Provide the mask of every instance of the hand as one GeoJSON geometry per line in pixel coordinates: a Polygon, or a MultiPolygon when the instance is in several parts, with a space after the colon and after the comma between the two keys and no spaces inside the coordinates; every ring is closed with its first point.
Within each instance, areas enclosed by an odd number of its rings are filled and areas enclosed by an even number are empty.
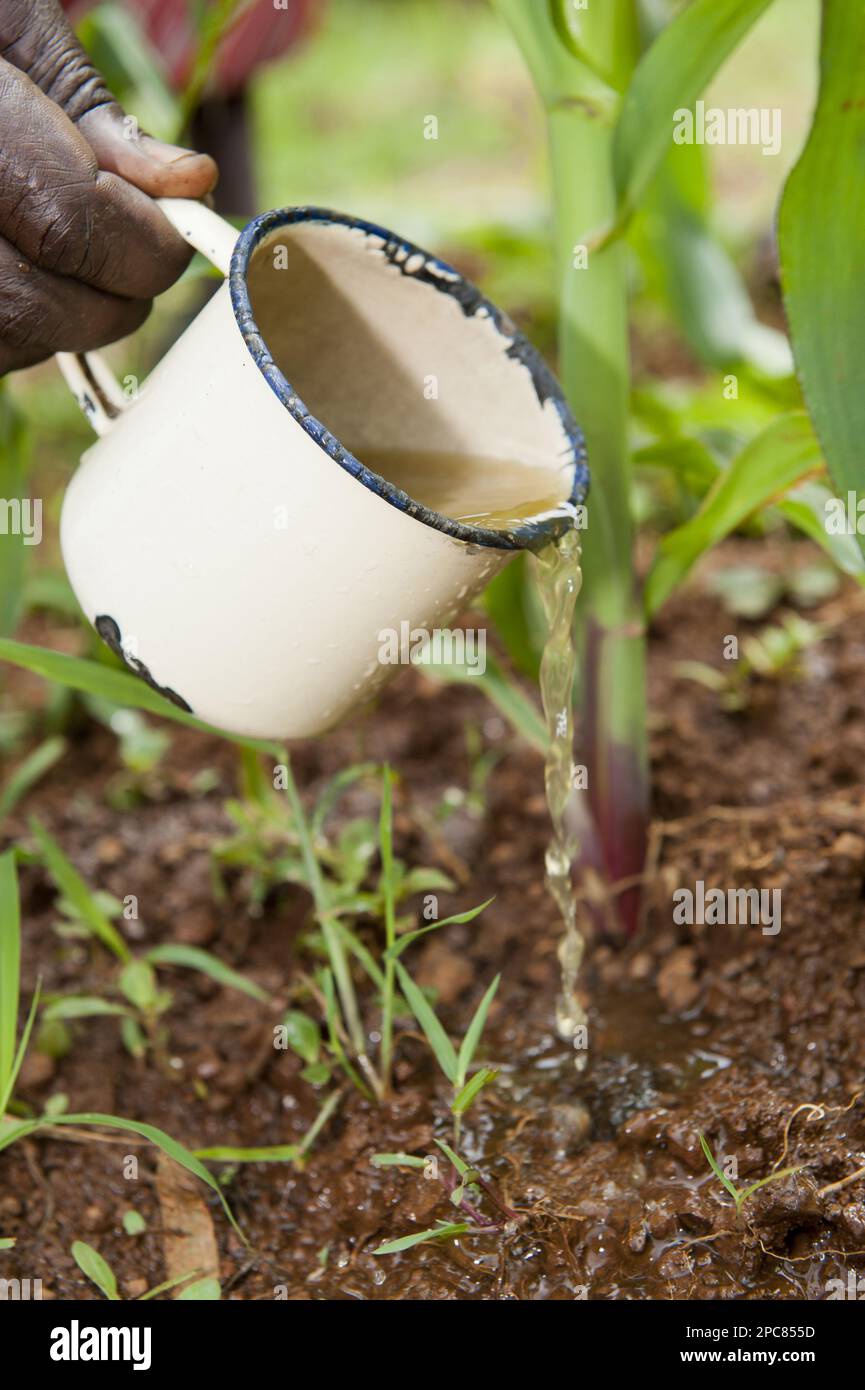
{"type": "Polygon", "coordinates": [[[212,159],[140,135],[133,119],[126,117],[81,48],[55,0],[0,0],[0,229],[0,374],[44,359],[59,350],[83,351],[107,344],[134,331],[148,315],[152,299],[177,280],[193,254],[152,200],[159,196],[200,198],[214,186],[218,174],[212,159]]]}

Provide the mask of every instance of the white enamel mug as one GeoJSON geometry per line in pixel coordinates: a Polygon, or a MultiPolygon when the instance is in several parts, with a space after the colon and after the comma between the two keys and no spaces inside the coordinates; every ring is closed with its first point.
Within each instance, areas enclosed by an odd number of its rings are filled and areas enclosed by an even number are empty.
{"type": "Polygon", "coordinates": [[[385,229],[337,212],[307,207],[272,211],[253,220],[240,234],[201,204],[167,199],[159,204],[176,229],[228,278],[129,401],[98,354],[60,355],[59,364],[98,436],[68,487],[61,516],[61,546],[72,587],[87,617],[132,670],[194,715],[234,733],[283,739],[320,733],[361,704],[395,668],[380,663],[381,632],[444,627],[516,551],[540,546],[570,524],[560,513],[546,513],[509,532],[462,524],[430,510],[363,465],[364,451],[429,451],[550,468],[560,483],[562,500],[583,503],[588,480],[583,439],[559,387],[540,357],[510,321],[450,266],[385,229]]]}

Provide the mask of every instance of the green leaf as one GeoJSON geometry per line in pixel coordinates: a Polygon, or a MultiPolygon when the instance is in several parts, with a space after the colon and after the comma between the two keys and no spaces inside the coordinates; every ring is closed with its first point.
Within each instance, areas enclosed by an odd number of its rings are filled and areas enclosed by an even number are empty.
{"type": "Polygon", "coordinates": [[[476,907],[459,914],[455,914],[439,921],[431,923],[427,926],[400,936],[394,946],[387,951],[386,955],[396,958],[410,945],[427,934],[451,925],[468,923],[473,920],[494,901],[494,896],[476,907]]]}
{"type": "Polygon", "coordinates": [[[721,471],[711,452],[700,440],[689,437],[678,437],[644,446],[634,451],[633,460],[636,467],[662,468],[672,473],[685,489],[695,497],[702,498],[716,482],[721,471]]]}
{"type": "Polygon", "coordinates": [[[141,1213],[134,1209],[130,1209],[124,1212],[122,1219],[122,1223],[124,1231],[128,1236],[136,1236],[141,1234],[147,1230],[147,1224],[141,1213]]]}
{"type": "Polygon", "coordinates": [[[479,1093],[497,1077],[500,1069],[490,1068],[482,1068],[471,1078],[459,1092],[452,1103],[451,1110],[454,1115],[463,1115],[468,1110],[479,1093]]]}
{"type": "Polygon", "coordinates": [[[69,688],[100,696],[124,707],[142,709],[194,729],[228,739],[233,743],[265,752],[279,760],[279,749],[267,741],[253,739],[227,733],[201,721],[166,699],[136,676],[101,663],[72,656],[5,638],[0,638],[0,659],[69,688]]]}
{"type": "Polygon", "coordinates": [[[99,907],[86,883],[65,855],[59,845],[34,816],[30,821],[31,830],[38,842],[47,868],[58,889],[73,906],[84,924],[120,960],[127,963],[132,957],[126,943],[104,912],[99,907]]]}
{"type": "Polygon", "coordinates": [[[155,973],[149,964],[143,960],[130,960],[123,968],[118,983],[123,994],[138,1010],[147,1011],[156,1007],[157,995],[157,987],[155,973]]]}
{"type": "Polygon", "coordinates": [[[262,1003],[270,1001],[267,992],[246,977],[225,964],[215,956],[202,948],[175,943],[166,943],[156,947],[146,953],[145,960],[154,966],[169,965],[192,969],[211,978],[223,986],[237,990],[262,1003]]]}
{"type": "Polygon", "coordinates": [[[195,1150],[195,1156],[203,1160],[218,1162],[241,1163],[276,1162],[295,1162],[300,1156],[301,1150],[298,1144],[242,1148],[241,1147],[219,1146],[195,1150]]]}
{"type": "Polygon", "coordinates": [[[832,494],[828,488],[814,481],[801,484],[776,505],[776,510],[791,524],[815,541],[831,558],[841,571],[855,579],[861,584],[865,583],[865,561],[853,535],[829,533],[826,526],[827,511],[826,504],[832,500],[832,494]]]}
{"type": "Polygon", "coordinates": [[[9,849],[0,858],[0,1119],[4,1115],[10,1094],[16,1048],[16,1043],[20,973],[20,909],[15,852],[9,849]]]}
{"type": "Polygon", "coordinates": [[[20,904],[14,851],[8,851],[0,857],[0,1125],[2,1125],[30,1039],[39,1003],[40,985],[38,981],[21,1036],[15,1049],[20,980],[20,904]]]}
{"type": "Polygon", "coordinates": [[[418,1244],[435,1240],[449,1238],[465,1233],[471,1229],[468,1223],[444,1223],[438,1227],[386,1242],[373,1251],[373,1255],[381,1255],[395,1253],[408,1249],[418,1244]]]}
{"type": "Polygon", "coordinates": [[[218,1279],[211,1277],[198,1280],[184,1288],[177,1296],[177,1301],[216,1301],[221,1299],[221,1288],[218,1279]]]}
{"type": "Polygon", "coordinates": [[[421,1157],[404,1153],[398,1152],[394,1153],[377,1153],[372,1156],[371,1162],[373,1166],[381,1168],[398,1166],[422,1169],[426,1167],[427,1160],[421,1157]]]}
{"type": "Polygon", "coordinates": [[[715,1176],[732,1196],[738,1205],[740,1197],[739,1191],[734,1184],[721,1169],[704,1136],[700,1133],[699,1138],[705,1156],[715,1176]]]}
{"type": "Polygon", "coordinates": [[[82,1019],[103,1016],[129,1016],[129,1010],[122,1005],[112,1003],[97,996],[71,995],[52,1000],[43,1010],[42,1019],[46,1021],[82,1019]]]}
{"type": "Polygon", "coordinates": [[[444,1141],[436,1139],[435,1142],[452,1164],[461,1178],[466,1179],[473,1171],[469,1165],[444,1141]]]}
{"type": "Polygon", "coordinates": [[[663,538],[646,582],[645,601],[648,614],[653,615],[670,594],[683,580],[699,556],[731,533],[753,512],[775,501],[793,486],[822,468],[821,451],[805,412],[792,412],[780,417],[749,443],[720,476],[695,516],[663,538]]]}
{"type": "MultiPolygon", "coordinates": [[[[848,0],[823,0],[819,98],[808,141],[786,184],[780,208],[779,243],[783,292],[795,359],[805,399],[837,489],[865,495],[865,463],[861,447],[865,431],[865,143],[865,6],[848,0]]],[[[857,536],[859,547],[865,551],[865,538],[857,536]]]]}
{"type": "Polygon", "coordinates": [[[411,978],[403,966],[397,961],[395,965],[403,994],[414,1016],[421,1028],[443,1072],[452,1084],[457,1084],[458,1070],[457,1054],[443,1027],[424,994],[411,978]]]}
{"type": "Polygon", "coordinates": [[[692,106],[715,74],[772,0],[694,0],[673,20],[664,27],[639,62],[622,104],[613,140],[613,167],[618,206],[616,225],[622,226],[638,205],[647,186],[673,141],[675,112],[692,106]]]}
{"type": "Polygon", "coordinates": [[[762,1188],[770,1184],[802,1171],[804,1165],[796,1165],[777,1170],[739,1191],[737,1195],[737,1205],[741,1206],[749,1197],[762,1188]]]}
{"type": "Polygon", "coordinates": [[[0,824],[9,815],[19,801],[65,753],[67,746],[65,738],[55,736],[46,740],[35,748],[19,765],[8,778],[0,792],[0,824]]]}
{"type": "Polygon", "coordinates": [[[301,1155],[305,1155],[312,1147],[320,1132],[327,1123],[339,1105],[342,1099],[342,1091],[335,1091],[323,1103],[316,1118],[303,1137],[299,1146],[301,1155]]]}
{"type": "Polygon", "coordinates": [[[298,1010],[289,1010],[283,1019],[282,1024],[286,1031],[286,1040],[293,1051],[309,1064],[315,1063],[319,1056],[321,1044],[320,1030],[317,1023],[306,1014],[298,1010]]]}
{"type": "Polygon", "coordinates": [[[790,375],[794,361],[785,335],[758,320],[742,276],[711,226],[709,165],[702,145],[669,145],[646,205],[647,214],[641,228],[646,247],[650,248],[660,268],[668,300],[693,350],[703,362],[723,369],[745,362],[771,377],[790,375]]]}
{"type": "Polygon", "coordinates": [[[456,1084],[460,1086],[464,1084],[468,1069],[471,1063],[483,1032],[490,1006],[498,988],[501,978],[499,973],[482,998],[463,1041],[459,1052],[456,1084]]]}
{"type": "Polygon", "coordinates": [[[86,1242],[76,1240],[71,1247],[71,1252],[78,1266],[88,1279],[92,1281],[108,1300],[120,1301],[116,1278],[111,1268],[101,1254],[86,1242]]]}
{"type": "Polygon", "coordinates": [[[121,1026],[121,1038],[124,1046],[131,1055],[137,1059],[146,1056],[147,1044],[144,1034],[135,1017],[131,1015],[122,1019],[121,1026]]]}

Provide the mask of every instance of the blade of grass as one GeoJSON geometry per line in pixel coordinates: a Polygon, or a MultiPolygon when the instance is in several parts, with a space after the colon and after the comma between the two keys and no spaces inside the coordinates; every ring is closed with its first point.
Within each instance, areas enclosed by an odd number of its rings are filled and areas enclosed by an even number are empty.
{"type": "Polygon", "coordinates": [[[122,963],[129,963],[132,958],[128,946],[105,913],[99,907],[86,883],[65,855],[59,845],[34,816],[30,818],[30,827],[38,843],[47,868],[57,887],[75,908],[86,926],[122,963]]]}
{"type": "Polygon", "coordinates": [[[457,1054],[443,1027],[425,996],[400,963],[395,961],[395,967],[403,994],[416,1020],[420,1026],[442,1070],[452,1085],[456,1085],[458,1072],[457,1054]]]}
{"type": "Polygon", "coordinates": [[[12,1088],[9,1084],[15,1059],[20,975],[20,909],[15,852],[10,850],[0,856],[0,1096],[6,1097],[0,1108],[1,1120],[12,1088]]]}
{"type": "Polygon", "coordinates": [[[265,990],[202,948],[175,943],[166,943],[149,950],[144,958],[151,966],[170,965],[193,969],[211,978],[221,985],[241,992],[261,1003],[269,1002],[269,996],[265,990]]]}
{"type": "Polygon", "coordinates": [[[460,1116],[466,1113],[482,1089],[495,1080],[499,1073],[499,1069],[486,1067],[479,1070],[463,1087],[456,1096],[451,1107],[451,1112],[455,1115],[460,1116]]]}
{"type": "Polygon", "coordinates": [[[44,741],[26,757],[8,778],[0,792],[0,824],[4,821],[27,791],[46,774],[66,752],[67,744],[64,738],[56,736],[44,741]]]}
{"type": "Polygon", "coordinates": [[[42,1017],[43,1022],[80,1019],[103,1016],[132,1016],[129,1009],[121,1005],[112,1003],[96,996],[68,996],[53,1001],[43,1010],[42,1017]]]}
{"type": "Polygon", "coordinates": [[[0,1121],[1,1123],[14,1092],[14,1088],[28,1047],[38,1008],[41,985],[41,981],[38,981],[25,1024],[6,1084],[0,1092],[0,1121]]]}
{"type": "Polygon", "coordinates": [[[389,949],[388,954],[396,958],[410,945],[427,934],[441,929],[446,926],[467,923],[473,920],[494,901],[494,896],[476,907],[461,913],[453,915],[424,927],[400,936],[394,945],[389,949]]]}
{"type": "Polygon", "coordinates": [[[465,1233],[471,1229],[468,1223],[445,1223],[438,1227],[386,1242],[373,1251],[373,1255],[381,1255],[400,1252],[421,1243],[434,1240],[456,1236],[465,1233]]]}
{"type": "Polygon", "coordinates": [[[499,973],[482,998],[464,1038],[459,1051],[455,1084],[461,1088],[465,1083],[466,1075],[483,1032],[490,1006],[498,988],[501,978],[499,973]]]}
{"type": "Polygon", "coordinates": [[[738,1208],[740,1200],[740,1194],[738,1189],[732,1181],[722,1171],[704,1136],[700,1133],[699,1138],[705,1156],[715,1176],[733,1198],[738,1208]]]}
{"type": "Polygon", "coordinates": [[[371,1162],[373,1166],[380,1168],[398,1166],[424,1169],[428,1160],[417,1156],[403,1153],[377,1153],[372,1156],[371,1162]]]}
{"type": "Polygon", "coordinates": [[[325,883],[315,852],[312,837],[290,764],[287,750],[281,750],[279,762],[286,768],[286,793],[298,838],[308,883],[312,895],[351,1042],[359,1058],[366,1056],[365,1040],[361,1018],[347,958],[332,916],[325,883]]]}

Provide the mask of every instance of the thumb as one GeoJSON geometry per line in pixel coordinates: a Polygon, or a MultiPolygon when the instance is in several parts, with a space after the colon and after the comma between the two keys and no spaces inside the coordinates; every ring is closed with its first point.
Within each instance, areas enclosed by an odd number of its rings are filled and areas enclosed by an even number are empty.
{"type": "Polygon", "coordinates": [[[202,197],[213,188],[219,175],[212,158],[142,135],[134,119],[125,115],[80,45],[57,0],[0,0],[0,48],[6,60],[27,74],[74,122],[90,145],[101,169],[119,176],[151,196],[202,197]]]}
{"type": "Polygon", "coordinates": [[[118,103],[112,101],[87,111],[76,123],[94,153],[101,169],[119,176],[152,197],[201,198],[212,190],[218,179],[217,165],[209,156],[161,141],[140,132],[134,118],[126,115],[118,103]]]}

